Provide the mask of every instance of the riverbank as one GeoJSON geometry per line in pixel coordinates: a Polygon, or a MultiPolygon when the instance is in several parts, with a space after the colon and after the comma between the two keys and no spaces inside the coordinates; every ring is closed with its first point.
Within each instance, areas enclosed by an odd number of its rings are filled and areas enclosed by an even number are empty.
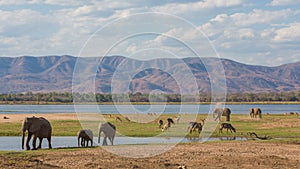
{"type": "MultiPolygon", "coordinates": [[[[30,117],[34,116],[39,117],[43,117],[49,120],[52,125],[53,133],[54,136],[75,136],[80,129],[90,127],[96,135],[98,131],[98,127],[100,119],[109,121],[117,126],[117,135],[122,135],[134,137],[149,137],[161,135],[161,136],[178,137],[197,137],[198,133],[196,132],[191,134],[187,133],[187,129],[189,121],[196,121],[201,122],[201,119],[204,119],[208,116],[203,114],[199,115],[183,115],[179,124],[175,124],[166,132],[162,132],[160,127],[158,129],[158,120],[161,119],[165,122],[169,117],[174,119],[178,116],[174,114],[151,115],[129,114],[125,116],[114,114],[108,114],[104,115],[87,113],[83,114],[69,113],[57,113],[53,114],[49,113],[50,114],[0,114],[0,136],[21,136],[21,125],[25,117],[30,117]],[[149,121],[146,123],[133,121],[136,120],[142,120],[149,121]],[[117,119],[118,116],[121,120],[121,121],[117,119]],[[131,118],[131,122],[127,120],[131,118]]],[[[232,136],[241,137],[247,136],[247,132],[254,132],[261,136],[269,136],[275,138],[291,138],[300,139],[300,115],[276,115],[278,114],[263,115],[263,119],[251,119],[249,115],[244,115],[232,114],[230,123],[235,127],[237,133],[219,133],[219,127],[217,123],[212,130],[212,137],[232,136]]],[[[221,117],[223,122],[225,117],[221,117]]]]}
{"type": "Polygon", "coordinates": [[[184,166],[189,169],[194,168],[228,168],[232,169],[247,168],[281,168],[298,169],[300,161],[300,144],[273,143],[261,141],[231,141],[229,142],[220,142],[179,144],[164,153],[155,156],[147,157],[140,156],[140,158],[128,158],[125,154],[130,155],[141,150],[151,150],[148,155],[155,154],[156,145],[134,145],[112,146],[106,147],[106,149],[117,149],[124,156],[122,157],[114,154],[107,151],[101,147],[91,148],[74,148],[16,152],[0,152],[0,166],[7,168],[67,168],[100,168],[105,169],[109,168],[136,169],[146,169],[151,168],[158,169],[162,168],[171,169],[178,168],[184,166]]]}

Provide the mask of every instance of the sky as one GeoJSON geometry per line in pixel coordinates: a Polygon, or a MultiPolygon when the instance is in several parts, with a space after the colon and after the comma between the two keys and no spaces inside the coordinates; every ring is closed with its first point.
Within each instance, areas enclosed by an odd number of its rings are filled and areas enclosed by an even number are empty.
{"type": "Polygon", "coordinates": [[[6,57],[60,55],[86,56],[119,55],[141,59],[149,59],[159,57],[218,57],[225,58],[248,64],[271,66],[300,61],[300,0],[205,0],[201,1],[191,0],[162,0],[158,1],[124,0],[27,0],[0,0],[0,56],[6,57]]]}

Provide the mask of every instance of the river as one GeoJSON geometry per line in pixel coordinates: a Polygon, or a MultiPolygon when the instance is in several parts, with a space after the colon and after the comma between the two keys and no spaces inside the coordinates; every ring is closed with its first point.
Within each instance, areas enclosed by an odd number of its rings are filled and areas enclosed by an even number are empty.
{"type": "MultiPolygon", "coordinates": [[[[144,113],[148,113],[157,112],[161,113],[162,112],[166,114],[188,113],[195,114],[195,113],[202,114],[207,114],[213,107],[210,105],[205,104],[201,105],[185,104],[187,105],[76,105],[76,110],[74,105],[0,105],[0,114],[33,114],[56,113],[72,113],[76,112],[80,113],[85,112],[97,113],[100,112],[104,114],[116,114],[120,113],[125,114],[130,114],[135,112],[144,113]]],[[[300,105],[296,104],[257,104],[259,105],[251,104],[231,104],[225,106],[230,108],[233,114],[248,114],[250,107],[260,107],[263,113],[277,114],[281,114],[285,112],[300,112],[300,105]]]]}
{"type": "MultiPolygon", "coordinates": [[[[229,140],[246,140],[246,138],[236,137],[216,137],[206,138],[201,140],[200,138],[192,138],[168,137],[169,138],[163,137],[116,137],[114,143],[115,145],[142,144],[173,144],[181,142],[181,143],[194,142],[199,142],[203,140],[208,141],[229,140]]],[[[4,136],[0,137],[0,150],[15,150],[17,151],[22,150],[21,147],[21,142],[22,137],[20,135],[19,137],[15,136],[4,136]]],[[[56,148],[77,147],[77,137],[75,136],[53,136],[52,139],[52,148],[56,148]]],[[[47,139],[44,139],[42,143],[42,148],[48,148],[48,143],[47,139]]],[[[96,137],[94,137],[94,146],[98,146],[96,137]]],[[[103,137],[101,137],[101,144],[103,140],[103,137]]],[[[37,146],[39,142],[37,139],[37,146]]],[[[32,143],[30,143],[31,148],[32,147],[32,143]]],[[[108,142],[110,145],[109,141],[108,142]]]]}

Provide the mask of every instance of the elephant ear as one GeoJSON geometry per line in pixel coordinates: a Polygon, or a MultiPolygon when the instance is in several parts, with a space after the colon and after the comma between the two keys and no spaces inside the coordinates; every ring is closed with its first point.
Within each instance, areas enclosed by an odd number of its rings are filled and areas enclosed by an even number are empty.
{"type": "Polygon", "coordinates": [[[40,118],[36,118],[34,117],[30,119],[31,123],[31,125],[29,127],[29,132],[34,133],[38,131],[39,130],[40,130],[42,124],[41,123],[39,119],[40,118]]]}

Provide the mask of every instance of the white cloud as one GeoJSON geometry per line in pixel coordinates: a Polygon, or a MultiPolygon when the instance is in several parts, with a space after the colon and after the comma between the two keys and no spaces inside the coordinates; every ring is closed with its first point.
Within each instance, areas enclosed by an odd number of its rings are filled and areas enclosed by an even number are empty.
{"type": "Polygon", "coordinates": [[[225,30],[224,33],[224,37],[228,38],[229,39],[247,39],[254,38],[255,36],[254,30],[247,28],[241,28],[243,29],[231,30],[225,30]]]}
{"type": "Polygon", "coordinates": [[[29,4],[33,4],[38,3],[38,0],[1,0],[0,3],[0,5],[14,5],[29,4]]]}
{"type": "Polygon", "coordinates": [[[248,13],[236,13],[231,15],[230,17],[236,25],[241,26],[246,26],[256,24],[267,24],[279,22],[287,18],[293,13],[291,9],[287,9],[275,11],[271,11],[261,10],[254,9],[252,12],[248,13]]]}
{"type": "Polygon", "coordinates": [[[276,30],[276,34],[273,40],[277,42],[285,42],[300,41],[300,23],[292,23],[287,27],[276,30]]]}
{"type": "Polygon", "coordinates": [[[300,3],[300,0],[271,0],[273,1],[269,4],[267,5],[274,6],[280,6],[287,5],[291,5],[295,4],[300,3]]]}
{"type": "Polygon", "coordinates": [[[175,3],[167,4],[162,6],[154,7],[153,10],[159,12],[167,12],[173,14],[179,14],[189,12],[198,12],[202,10],[216,8],[223,8],[236,6],[242,4],[242,1],[240,0],[232,0],[228,1],[220,0],[206,0],[202,1],[186,3],[175,3]]]}

